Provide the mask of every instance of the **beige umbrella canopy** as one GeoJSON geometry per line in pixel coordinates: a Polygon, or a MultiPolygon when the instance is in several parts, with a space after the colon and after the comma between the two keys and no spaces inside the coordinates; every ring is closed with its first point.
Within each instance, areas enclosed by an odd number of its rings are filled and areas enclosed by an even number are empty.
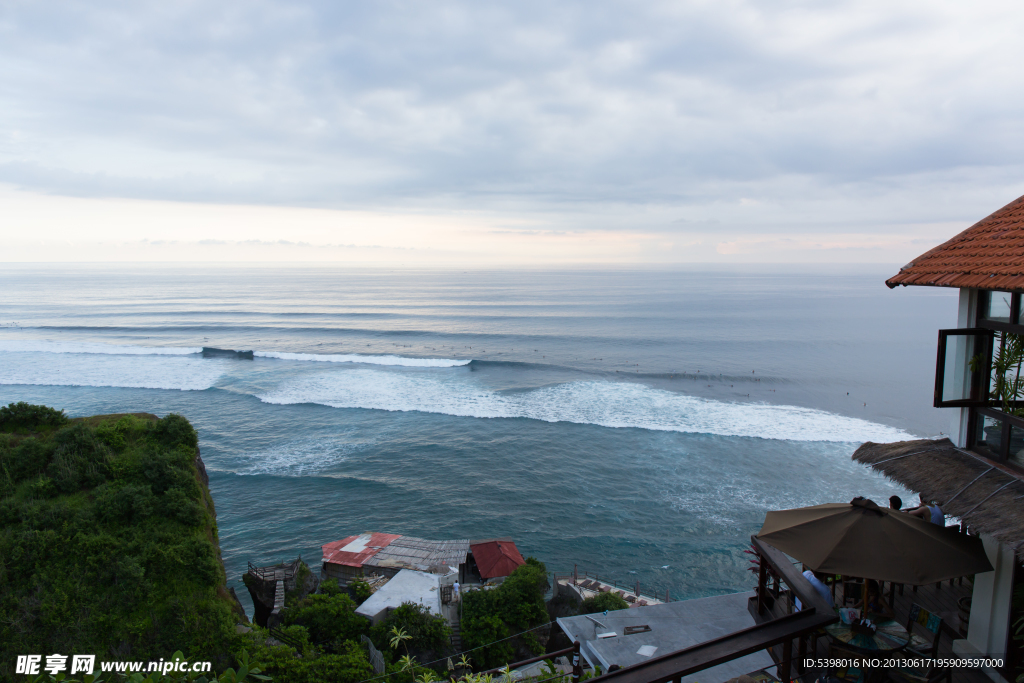
{"type": "Polygon", "coordinates": [[[808,568],[830,574],[840,574],[913,585],[921,585],[993,570],[979,538],[960,533],[956,529],[942,527],[904,513],[880,507],[870,500],[856,498],[848,504],[828,504],[795,509],[769,512],[757,537],[801,562],[808,568]]]}

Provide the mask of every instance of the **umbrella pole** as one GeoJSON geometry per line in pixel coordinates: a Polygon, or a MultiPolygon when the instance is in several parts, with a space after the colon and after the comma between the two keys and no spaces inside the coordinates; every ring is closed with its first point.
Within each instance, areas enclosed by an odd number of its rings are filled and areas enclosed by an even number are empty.
{"type": "Polygon", "coordinates": [[[862,597],[862,602],[861,617],[866,619],[868,604],[868,598],[867,577],[863,578],[862,597]]]}

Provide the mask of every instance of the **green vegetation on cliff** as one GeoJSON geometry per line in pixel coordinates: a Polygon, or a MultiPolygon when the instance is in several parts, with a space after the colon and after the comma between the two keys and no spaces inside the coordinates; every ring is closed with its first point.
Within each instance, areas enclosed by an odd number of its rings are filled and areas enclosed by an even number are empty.
{"type": "Polygon", "coordinates": [[[237,620],[220,560],[214,509],[199,458],[196,432],[185,418],[173,414],[161,419],[145,414],[102,416],[70,420],[54,409],[18,403],[0,409],[0,679],[11,677],[16,655],[30,653],[76,653],[97,655],[97,660],[160,659],[180,650],[190,659],[210,659],[218,669],[232,664],[231,655],[242,643],[233,631],[237,620]]]}
{"type": "Polygon", "coordinates": [[[467,591],[463,599],[462,618],[462,632],[464,647],[468,649],[483,647],[474,656],[474,663],[481,668],[499,667],[516,660],[516,649],[520,647],[535,655],[544,651],[534,633],[526,633],[510,640],[505,640],[517,634],[547,623],[548,619],[544,598],[548,585],[545,565],[531,556],[525,564],[518,567],[495,590],[467,591]]]}

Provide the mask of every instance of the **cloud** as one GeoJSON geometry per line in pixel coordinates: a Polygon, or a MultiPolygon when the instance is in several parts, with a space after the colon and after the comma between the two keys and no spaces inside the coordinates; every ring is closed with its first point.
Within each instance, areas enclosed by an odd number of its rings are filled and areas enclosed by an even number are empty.
{"type": "MultiPolygon", "coordinates": [[[[1021,14],[1011,2],[842,1],[823,4],[783,1],[547,3],[231,2],[7,4],[0,15],[0,183],[47,195],[457,216],[466,211],[517,222],[523,231],[700,234],[706,244],[730,243],[751,234],[870,233],[898,228],[914,238],[917,224],[975,221],[1024,191],[1024,82],[1021,14]]],[[[284,231],[260,239],[293,239],[284,231]]]]}

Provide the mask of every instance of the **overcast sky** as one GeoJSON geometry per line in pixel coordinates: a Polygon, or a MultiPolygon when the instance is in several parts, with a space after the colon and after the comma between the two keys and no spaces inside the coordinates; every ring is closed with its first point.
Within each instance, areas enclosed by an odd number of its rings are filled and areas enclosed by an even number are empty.
{"type": "Polygon", "coordinates": [[[860,261],[904,263],[1024,192],[1024,15],[1019,2],[886,0],[875,2],[469,2],[27,2],[0,0],[0,260],[326,260],[423,264],[569,263],[573,262],[860,261]]]}

